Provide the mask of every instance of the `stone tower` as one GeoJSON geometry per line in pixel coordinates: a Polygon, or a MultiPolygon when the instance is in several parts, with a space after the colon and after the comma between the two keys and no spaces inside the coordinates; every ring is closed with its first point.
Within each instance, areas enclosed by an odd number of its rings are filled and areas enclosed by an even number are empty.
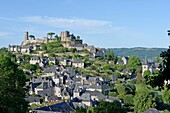
{"type": "Polygon", "coordinates": [[[60,37],[61,35],[61,41],[69,41],[69,37],[70,37],[69,31],[64,31],[66,32],[61,32],[60,37]]]}
{"type": "Polygon", "coordinates": [[[28,36],[28,32],[26,30],[25,35],[24,41],[25,43],[28,39],[29,41],[28,36]]]}
{"type": "Polygon", "coordinates": [[[45,37],[44,39],[46,44],[48,44],[49,40],[48,37],[45,37]]]}

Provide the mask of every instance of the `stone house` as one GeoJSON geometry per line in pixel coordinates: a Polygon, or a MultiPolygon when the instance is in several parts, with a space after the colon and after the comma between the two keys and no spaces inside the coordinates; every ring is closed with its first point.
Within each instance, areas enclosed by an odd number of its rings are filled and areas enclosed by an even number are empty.
{"type": "Polygon", "coordinates": [[[33,44],[32,46],[33,50],[40,50],[41,49],[41,45],[39,44],[33,44]]]}
{"type": "Polygon", "coordinates": [[[88,93],[83,93],[80,98],[82,101],[82,103],[89,107],[93,105],[92,104],[91,95],[88,93]]]}
{"type": "Polygon", "coordinates": [[[75,67],[84,68],[84,62],[80,60],[73,60],[72,62],[72,66],[75,67]]]}
{"type": "Polygon", "coordinates": [[[29,52],[33,51],[33,47],[29,45],[27,46],[21,46],[21,53],[31,53],[29,52]]]}
{"type": "Polygon", "coordinates": [[[48,60],[49,65],[50,64],[54,64],[54,66],[57,62],[56,63],[56,58],[54,57],[49,57],[48,60]]]}
{"type": "Polygon", "coordinates": [[[79,51],[84,50],[84,46],[81,44],[70,44],[68,48],[77,48],[75,49],[79,51]]]}
{"type": "Polygon", "coordinates": [[[61,80],[59,76],[60,75],[55,75],[51,77],[53,78],[52,79],[55,84],[61,84],[61,80]]]}
{"type": "Polygon", "coordinates": [[[13,46],[9,45],[8,47],[8,51],[14,52],[18,52],[16,53],[21,52],[21,46],[17,45],[11,45],[13,46]]]}
{"type": "Polygon", "coordinates": [[[98,48],[97,47],[96,52],[91,52],[90,57],[92,58],[101,57],[105,57],[106,53],[106,50],[103,48],[98,48]]]}
{"type": "Polygon", "coordinates": [[[42,96],[49,96],[54,95],[54,90],[52,86],[47,86],[49,85],[46,86],[47,83],[45,82],[39,85],[39,86],[35,88],[35,94],[42,96]]]}
{"type": "Polygon", "coordinates": [[[66,102],[62,102],[60,103],[54,104],[49,106],[45,106],[40,108],[38,108],[34,110],[33,109],[33,113],[69,113],[74,111],[73,107],[69,104],[71,103],[66,102]]]}
{"type": "Polygon", "coordinates": [[[154,73],[154,70],[157,70],[155,69],[159,70],[158,66],[160,65],[154,62],[148,62],[146,59],[144,63],[142,63],[142,76],[146,70],[148,70],[152,73],[154,73]]]}
{"type": "Polygon", "coordinates": [[[62,91],[61,86],[58,85],[60,84],[54,86],[54,96],[61,97],[62,97],[61,92],[62,92],[61,89],[62,91]]]}
{"type": "Polygon", "coordinates": [[[106,98],[101,92],[97,91],[87,91],[84,93],[89,93],[91,96],[91,100],[94,100],[92,101],[97,100],[98,102],[99,99],[103,99],[104,100],[106,98]]]}
{"type": "Polygon", "coordinates": [[[34,97],[30,96],[24,99],[30,104],[28,105],[37,104],[37,105],[40,104],[40,97],[36,97],[38,96],[34,97]]]}
{"type": "Polygon", "coordinates": [[[89,85],[86,89],[86,90],[90,91],[94,91],[105,92],[103,93],[108,92],[106,93],[110,92],[110,87],[106,85],[102,85],[96,84],[97,85],[92,84],[94,85],[89,85]]]}
{"type": "Polygon", "coordinates": [[[40,57],[36,56],[32,57],[31,57],[29,61],[29,63],[35,65],[35,64],[39,64],[41,61],[40,57]]]}
{"type": "Polygon", "coordinates": [[[133,73],[128,69],[127,68],[123,69],[120,73],[121,75],[126,74],[127,74],[131,75],[133,73]]]}
{"type": "Polygon", "coordinates": [[[88,46],[84,46],[84,50],[85,49],[91,53],[96,53],[96,48],[92,45],[86,45],[88,46]]]}
{"type": "Polygon", "coordinates": [[[122,57],[123,64],[126,65],[127,65],[129,58],[127,57],[122,57]]]}
{"type": "Polygon", "coordinates": [[[48,67],[44,69],[42,73],[42,77],[50,77],[48,76],[54,77],[56,74],[57,70],[55,66],[50,66],[52,67],[48,67]]]}
{"type": "Polygon", "coordinates": [[[84,80],[84,84],[91,85],[96,85],[99,81],[99,77],[97,76],[87,76],[89,77],[84,76],[82,79],[84,80]]]}
{"type": "Polygon", "coordinates": [[[71,61],[69,59],[61,58],[57,58],[57,61],[59,64],[64,66],[71,65],[71,61]]]}

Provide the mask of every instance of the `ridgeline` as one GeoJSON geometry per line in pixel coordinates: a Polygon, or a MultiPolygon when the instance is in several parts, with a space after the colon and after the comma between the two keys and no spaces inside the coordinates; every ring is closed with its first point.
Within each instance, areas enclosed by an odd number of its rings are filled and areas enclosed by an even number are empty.
{"type": "Polygon", "coordinates": [[[140,47],[137,47],[133,48],[109,48],[114,51],[115,56],[121,56],[119,57],[128,56],[134,55],[137,56],[142,60],[144,60],[146,58],[152,60],[153,60],[158,56],[160,56],[160,54],[162,51],[166,51],[168,49],[166,48],[148,48],[140,47]]]}

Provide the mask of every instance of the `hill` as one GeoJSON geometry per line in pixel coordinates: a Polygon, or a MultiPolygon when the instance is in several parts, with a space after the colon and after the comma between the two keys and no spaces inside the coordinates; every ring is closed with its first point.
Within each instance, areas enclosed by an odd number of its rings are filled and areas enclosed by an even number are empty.
{"type": "Polygon", "coordinates": [[[129,56],[133,55],[137,56],[142,60],[144,60],[146,58],[153,60],[158,56],[160,56],[160,53],[163,51],[167,50],[167,48],[148,48],[140,47],[136,47],[134,48],[111,48],[109,49],[113,50],[115,55],[118,56],[122,57],[123,56],[129,56]]]}

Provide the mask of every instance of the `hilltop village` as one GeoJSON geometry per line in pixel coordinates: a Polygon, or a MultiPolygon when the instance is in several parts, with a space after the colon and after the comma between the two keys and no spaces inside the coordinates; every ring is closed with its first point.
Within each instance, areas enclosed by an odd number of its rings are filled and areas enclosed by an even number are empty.
{"type": "MultiPolygon", "coordinates": [[[[24,41],[19,45],[9,45],[8,50],[14,54],[13,59],[19,66],[27,75],[28,79],[25,86],[29,87],[29,92],[25,99],[29,102],[30,108],[30,112],[39,113],[65,113],[74,112],[76,108],[81,108],[88,109],[95,106],[98,106],[100,100],[108,102],[112,102],[116,101],[121,104],[120,109],[126,108],[130,111],[133,111],[133,99],[135,96],[136,87],[134,84],[141,82],[143,77],[149,69],[150,74],[155,74],[155,72],[159,70],[159,62],[148,62],[147,59],[142,64],[138,57],[134,56],[126,56],[122,57],[114,56],[113,51],[107,50],[104,48],[98,48],[93,45],[89,45],[83,42],[83,40],[80,36],[76,36],[68,31],[60,32],[60,36],[59,36],[53,32],[49,32],[46,36],[40,39],[36,39],[36,37],[28,32],[25,32],[24,41]]],[[[147,110],[156,110],[153,105],[153,108],[147,110]]]]}

